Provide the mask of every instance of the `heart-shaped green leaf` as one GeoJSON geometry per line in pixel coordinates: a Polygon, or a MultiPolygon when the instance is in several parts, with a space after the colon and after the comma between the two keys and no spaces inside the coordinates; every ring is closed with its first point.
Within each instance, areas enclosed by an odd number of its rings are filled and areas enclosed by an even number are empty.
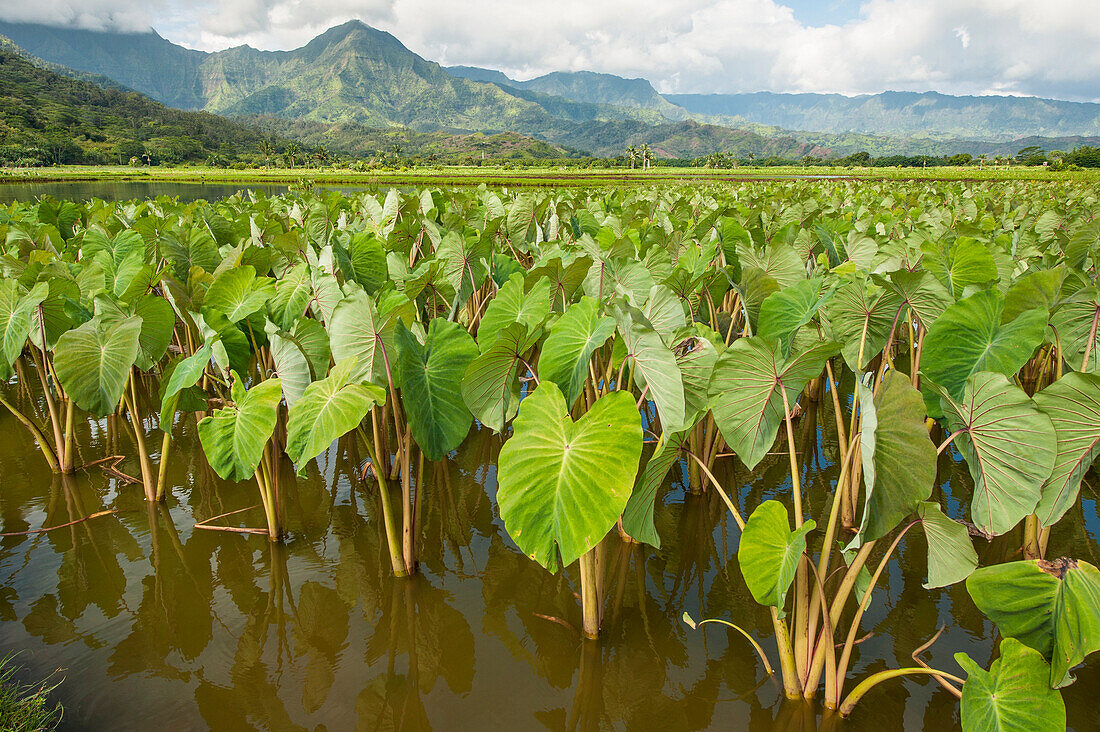
{"type": "Polygon", "coordinates": [[[303,395],[288,409],[286,453],[299,469],[326,449],[337,439],[356,428],[374,404],[384,403],[387,392],[385,388],[372,384],[348,383],[355,366],[354,361],[349,358],[336,364],[327,377],[306,386],[303,395]]]}
{"type": "Polygon", "coordinates": [[[404,409],[416,443],[431,461],[439,460],[459,446],[469,432],[472,416],[463,399],[461,388],[463,375],[470,364],[478,355],[476,343],[460,325],[441,318],[431,320],[423,345],[401,322],[397,326],[395,337],[399,384],[402,392],[404,409]]]}
{"type": "Polygon", "coordinates": [[[498,462],[498,505],[507,530],[523,552],[551,571],[570,564],[598,543],[616,523],[627,502],[637,472],[642,446],[641,420],[633,398],[627,392],[613,392],[598,399],[584,416],[575,423],[570,418],[565,400],[555,382],[545,380],[522,402],[514,427],[514,433],[501,450],[498,462]]]}
{"type": "Polygon", "coordinates": [[[1034,511],[1041,495],[1041,488],[1051,475],[1057,453],[1056,435],[1051,421],[1024,392],[999,373],[977,372],[965,382],[963,398],[957,401],[938,385],[926,382],[929,389],[938,394],[949,429],[958,434],[953,443],[966,460],[974,481],[974,495],[971,506],[972,522],[996,536],[1011,530],[1021,519],[1034,511]]]}
{"type": "Polygon", "coordinates": [[[1048,686],[1049,666],[1039,653],[1012,638],[1006,638],[1001,641],[999,658],[993,662],[988,672],[983,669],[965,653],[957,653],[954,658],[969,675],[962,689],[961,719],[964,732],[1063,732],[1066,728],[1066,713],[1061,693],[1048,686]]]}
{"type": "Polygon", "coordinates": [[[139,338],[142,322],[140,317],[132,316],[104,326],[97,317],[60,336],[55,350],[54,363],[57,376],[67,395],[83,410],[99,418],[113,413],[117,408],[128,380],[131,367],[135,364],[139,350],[139,338]]]}
{"type": "Polygon", "coordinates": [[[738,339],[717,359],[711,379],[709,390],[713,414],[724,439],[749,469],[755,468],[774,444],[779,427],[784,419],[784,402],[781,388],[786,388],[788,405],[792,408],[807,381],[820,375],[826,361],[838,352],[839,346],[832,342],[816,344],[787,361],[783,358],[778,341],[752,337],[738,339]]]}
{"type": "Polygon", "coordinates": [[[1043,528],[1056,523],[1076,501],[1082,480],[1100,452],[1100,375],[1091,373],[1070,373],[1036,394],[1034,400],[1037,407],[1051,419],[1056,435],[1057,455],[1052,473],[1042,488],[1040,501],[1035,511],[1043,528]]]}
{"type": "Polygon", "coordinates": [[[806,521],[803,526],[794,531],[790,528],[788,511],[780,501],[768,500],[758,506],[749,517],[741,536],[737,554],[739,565],[747,585],[755,600],[760,604],[783,609],[787,593],[796,573],[798,562],[806,547],[806,534],[817,526],[813,520],[806,521]]]}
{"type": "Polygon", "coordinates": [[[611,317],[598,315],[598,301],[584,296],[579,302],[571,306],[553,326],[543,345],[538,365],[540,380],[556,382],[570,407],[579,396],[589,375],[589,363],[594,351],[605,343],[615,330],[615,322],[611,317]]]}
{"type": "Polygon", "coordinates": [[[217,474],[225,480],[240,481],[252,478],[263,455],[264,447],[274,431],[281,395],[281,385],[277,378],[263,381],[246,391],[239,377],[234,372],[232,387],[233,405],[228,406],[201,420],[198,425],[200,441],[208,461],[217,474]]]}

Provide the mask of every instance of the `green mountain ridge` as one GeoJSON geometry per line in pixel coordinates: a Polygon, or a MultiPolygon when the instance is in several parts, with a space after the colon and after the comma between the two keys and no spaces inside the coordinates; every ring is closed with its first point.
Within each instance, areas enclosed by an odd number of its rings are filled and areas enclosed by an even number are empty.
{"type": "MultiPolygon", "coordinates": [[[[445,68],[410,51],[396,37],[356,20],[327,30],[302,47],[288,51],[262,51],[244,45],[212,53],[185,49],[153,33],[121,33],[0,22],[0,30],[33,55],[56,65],[60,73],[133,89],[171,106],[243,118],[274,118],[318,124],[296,128],[312,143],[352,150],[367,149],[375,142],[356,141],[350,130],[374,141],[402,135],[427,149],[437,143],[414,135],[433,132],[456,136],[516,134],[540,140],[562,154],[621,155],[627,145],[647,144],[661,157],[690,158],[721,151],[739,157],[840,156],[863,150],[875,155],[1014,153],[1026,141],[1048,149],[1093,142],[1089,135],[1100,134],[1100,105],[1013,98],[971,98],[893,93],[856,98],[833,95],[660,95],[648,81],[591,72],[557,72],[518,82],[497,71],[472,67],[445,68]],[[973,115],[975,133],[964,135],[966,115],[973,115]],[[1033,120],[1048,117],[1037,132],[1033,120]],[[769,117],[769,103],[780,111],[769,117]],[[405,128],[408,133],[382,133],[405,128]]],[[[506,149],[513,149],[511,138],[499,138],[506,149]]],[[[524,142],[526,153],[538,147],[524,142]]],[[[465,142],[448,142],[462,150],[465,142]]]]}
{"type": "Polygon", "coordinates": [[[53,65],[37,63],[9,40],[0,36],[0,161],[8,164],[75,163],[123,163],[147,153],[169,162],[201,161],[227,148],[256,147],[264,140],[275,146],[286,142],[240,122],[209,113],[176,110],[111,82],[106,87],[87,78],[105,80],[82,72],[71,72],[70,76],[59,74],[53,65]]]}
{"type": "Polygon", "coordinates": [[[619,155],[627,144],[647,143],[664,156],[687,157],[720,149],[741,154],[751,152],[795,155],[815,147],[781,135],[776,141],[755,133],[715,126],[681,124],[684,115],[665,116],[673,107],[662,100],[645,80],[622,80],[609,75],[551,75],[531,85],[503,85],[461,78],[410,51],[390,34],[355,21],[336,26],[294,51],[260,51],[244,45],[210,54],[177,47],[154,33],[128,34],[72,30],[25,24],[0,23],[0,33],[7,32],[29,53],[83,72],[106,74],[119,83],[169,103],[231,116],[269,116],[326,123],[351,123],[373,128],[404,126],[416,132],[485,133],[515,132],[599,155],[619,155]],[[595,87],[609,91],[621,80],[631,87],[631,93],[613,97],[619,104],[590,102],[550,93],[542,89],[596,98],[595,87]],[[156,77],[150,66],[173,65],[170,82],[156,77]],[[164,61],[154,65],[144,61],[148,53],[164,61]]]}

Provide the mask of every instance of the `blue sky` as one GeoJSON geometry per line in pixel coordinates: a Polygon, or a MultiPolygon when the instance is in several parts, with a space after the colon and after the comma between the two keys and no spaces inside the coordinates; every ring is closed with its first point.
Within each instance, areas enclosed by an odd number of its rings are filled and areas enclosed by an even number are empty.
{"type": "Polygon", "coordinates": [[[299,47],[331,26],[355,18],[392,33],[413,51],[446,65],[465,64],[497,69],[521,79],[557,70],[590,70],[649,79],[661,92],[797,92],[874,93],[886,90],[937,91],[953,94],[1015,94],[1087,101],[1100,101],[1100,25],[1094,0],[655,0],[226,0],[0,0],[0,18],[97,28],[155,29],[172,41],[207,51],[245,44],[268,50],[299,47]]]}

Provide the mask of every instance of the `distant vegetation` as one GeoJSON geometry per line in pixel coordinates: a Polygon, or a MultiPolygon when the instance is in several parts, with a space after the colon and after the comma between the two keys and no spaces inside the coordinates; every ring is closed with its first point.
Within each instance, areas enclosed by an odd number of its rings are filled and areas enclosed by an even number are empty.
{"type": "Polygon", "coordinates": [[[252,127],[208,113],[186,112],[169,108],[135,92],[98,86],[89,82],[65,77],[32,64],[9,45],[0,44],[0,164],[23,166],[83,163],[89,164],[172,163],[236,160],[246,151],[257,151],[262,143],[274,147],[283,144],[252,127]]]}

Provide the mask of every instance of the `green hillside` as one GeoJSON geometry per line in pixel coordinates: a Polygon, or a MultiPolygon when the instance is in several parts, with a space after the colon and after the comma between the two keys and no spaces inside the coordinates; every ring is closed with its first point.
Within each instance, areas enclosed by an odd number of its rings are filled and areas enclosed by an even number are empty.
{"type": "Polygon", "coordinates": [[[70,78],[34,64],[6,39],[0,38],[0,164],[30,165],[57,163],[121,163],[147,155],[159,162],[204,161],[215,155],[230,158],[244,151],[256,151],[262,140],[280,146],[280,140],[269,141],[267,134],[239,122],[208,113],[182,111],[169,108],[136,92],[104,87],[82,79],[70,78]]]}

